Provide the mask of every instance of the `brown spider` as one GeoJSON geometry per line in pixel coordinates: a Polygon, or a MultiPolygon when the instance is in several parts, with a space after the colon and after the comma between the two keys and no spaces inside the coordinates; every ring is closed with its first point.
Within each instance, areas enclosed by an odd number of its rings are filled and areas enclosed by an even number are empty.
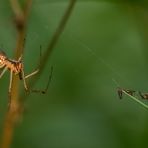
{"type": "Polygon", "coordinates": [[[148,93],[141,93],[139,90],[139,94],[142,99],[148,99],[148,93]]]}
{"type": "Polygon", "coordinates": [[[124,91],[130,95],[133,96],[136,91],[128,89],[123,89],[119,87],[117,89],[119,90],[117,90],[119,98],[122,99],[123,94],[123,90],[124,91]]]}
{"type": "Polygon", "coordinates": [[[27,87],[26,79],[38,73],[39,71],[39,69],[36,70],[29,74],[25,76],[24,71],[24,67],[22,66],[24,66],[21,59],[22,59],[22,56],[17,60],[10,59],[6,56],[5,51],[4,53],[1,49],[0,54],[0,68],[4,68],[3,69],[0,74],[0,79],[3,76],[7,69],[8,70],[10,71],[10,75],[9,90],[8,89],[9,94],[11,94],[12,84],[12,76],[13,74],[18,75],[20,80],[23,80],[24,87],[27,93],[28,92],[35,92],[45,94],[49,86],[51,79],[53,68],[51,70],[51,74],[50,74],[48,82],[46,88],[43,90],[37,90],[29,89],[28,85],[27,87]]]}

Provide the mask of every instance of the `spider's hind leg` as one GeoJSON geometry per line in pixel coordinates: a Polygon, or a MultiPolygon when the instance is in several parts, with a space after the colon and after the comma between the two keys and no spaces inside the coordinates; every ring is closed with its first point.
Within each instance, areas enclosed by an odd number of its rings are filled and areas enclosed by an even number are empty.
{"type": "Polygon", "coordinates": [[[40,90],[36,90],[32,89],[31,92],[40,93],[45,94],[47,91],[50,85],[52,77],[53,69],[53,67],[51,67],[51,71],[49,76],[47,84],[45,88],[46,89],[40,90]]]}
{"type": "Polygon", "coordinates": [[[37,89],[30,89],[27,84],[26,79],[33,76],[39,72],[39,69],[38,69],[31,73],[25,76],[24,74],[24,70],[22,70],[22,78],[24,83],[24,87],[26,91],[26,92],[39,93],[45,94],[46,93],[48,89],[52,78],[53,68],[54,67],[51,67],[51,71],[49,76],[47,84],[45,89],[41,90],[37,89]]]}

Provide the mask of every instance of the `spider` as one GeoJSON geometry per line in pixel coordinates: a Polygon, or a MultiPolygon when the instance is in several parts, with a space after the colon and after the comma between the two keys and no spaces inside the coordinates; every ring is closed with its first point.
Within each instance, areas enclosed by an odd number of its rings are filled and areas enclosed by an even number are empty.
{"type": "Polygon", "coordinates": [[[128,89],[123,89],[119,87],[118,86],[118,90],[117,90],[119,98],[122,99],[123,91],[124,91],[130,95],[133,96],[136,91],[128,89]]]}
{"type": "Polygon", "coordinates": [[[142,99],[144,99],[148,100],[148,93],[141,93],[139,90],[139,94],[142,99]]]}
{"type": "MultiPolygon", "coordinates": [[[[123,89],[119,87],[118,86],[117,91],[118,95],[121,100],[123,95],[123,91],[124,91],[129,94],[129,95],[134,96],[134,95],[136,92],[137,91],[127,89],[123,89]]],[[[140,91],[138,91],[139,95],[142,99],[148,100],[148,93],[143,93],[140,91]]]]}
{"type": "MultiPolygon", "coordinates": [[[[39,69],[36,70],[29,74],[25,76],[24,71],[24,66],[22,62],[22,56],[20,56],[18,60],[9,59],[5,53],[4,51],[0,50],[0,68],[4,68],[3,69],[0,74],[0,78],[2,78],[2,77],[7,70],[11,71],[10,72],[10,75],[9,90],[8,89],[9,97],[11,95],[12,83],[12,76],[13,74],[18,75],[20,80],[23,80],[24,87],[27,93],[28,92],[35,92],[45,94],[49,86],[51,80],[53,68],[51,68],[51,74],[50,74],[48,82],[46,88],[43,90],[37,90],[29,89],[29,88],[26,82],[26,79],[38,73],[39,71],[39,69]]],[[[10,102],[11,102],[11,98],[10,98],[10,102]]]]}

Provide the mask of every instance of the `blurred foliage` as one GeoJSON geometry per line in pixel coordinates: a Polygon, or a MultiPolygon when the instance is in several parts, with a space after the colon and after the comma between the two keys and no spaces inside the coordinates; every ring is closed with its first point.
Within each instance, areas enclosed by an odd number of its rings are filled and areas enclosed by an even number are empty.
{"type": "MultiPolygon", "coordinates": [[[[75,8],[64,31],[61,36],[53,52],[43,73],[34,88],[45,88],[51,65],[54,67],[53,78],[48,93],[44,95],[36,94],[32,94],[25,100],[25,112],[19,125],[16,129],[13,140],[12,148],[48,148],[46,147],[55,148],[96,148],[100,147],[104,148],[111,147],[116,148],[147,147],[148,125],[148,112],[136,103],[125,96],[123,100],[119,100],[116,91],[116,85],[113,80],[114,79],[119,83],[121,87],[144,91],[148,91],[147,87],[148,75],[148,9],[148,5],[146,0],[127,1],[119,0],[92,0],[78,0],[75,8]]],[[[68,4],[69,0],[34,0],[27,28],[26,41],[24,59],[25,69],[26,73],[31,72],[37,65],[39,61],[39,57],[40,45],[42,45],[42,53],[46,50],[48,44],[68,4]]],[[[16,43],[16,31],[13,26],[10,5],[8,1],[2,1],[0,5],[0,45],[9,57],[13,58],[13,54],[16,43]]],[[[7,93],[9,81],[9,72],[0,80],[1,97],[0,102],[0,131],[2,131],[3,125],[4,114],[7,108],[7,104],[8,100],[7,93]]]]}

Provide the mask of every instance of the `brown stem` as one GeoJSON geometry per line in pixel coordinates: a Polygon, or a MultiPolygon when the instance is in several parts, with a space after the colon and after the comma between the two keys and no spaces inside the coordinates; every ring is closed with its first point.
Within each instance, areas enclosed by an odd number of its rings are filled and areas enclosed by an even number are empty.
{"type": "MultiPolygon", "coordinates": [[[[76,3],[76,0],[70,0],[70,1],[66,10],[59,24],[59,25],[53,35],[51,41],[50,41],[46,51],[42,57],[40,65],[40,70],[37,76],[33,79],[32,80],[30,86],[31,87],[36,83],[42,72],[45,67],[50,56],[55,46],[58,41],[58,40],[60,37],[60,36],[64,30],[64,28],[65,28],[68,21],[71,15],[73,9],[76,3]]],[[[23,101],[25,98],[24,96],[23,101]]]]}
{"type": "MultiPolygon", "coordinates": [[[[11,145],[12,140],[15,127],[20,115],[21,106],[21,102],[19,100],[19,80],[17,76],[13,76],[12,84],[12,88],[10,96],[11,102],[10,106],[7,113],[6,114],[4,122],[4,125],[2,139],[2,143],[1,148],[9,148],[11,145]]],[[[27,0],[25,6],[23,10],[17,0],[10,0],[10,2],[15,19],[15,24],[17,31],[18,34],[17,39],[15,54],[16,60],[22,53],[23,55],[24,37],[25,39],[26,26],[28,15],[29,13],[32,0],[27,0]]]]}
{"type": "Polygon", "coordinates": [[[58,40],[60,36],[64,30],[64,28],[65,28],[68,21],[71,15],[71,14],[76,2],[76,0],[70,0],[69,4],[61,20],[61,22],[60,22],[58,27],[53,35],[52,39],[49,44],[45,53],[43,56],[41,63],[41,71],[42,73],[42,68],[43,70],[46,65],[48,59],[51,54],[51,53],[53,50],[53,49],[58,41],[58,40]]]}
{"type": "MultiPolygon", "coordinates": [[[[18,77],[14,76],[13,75],[12,85],[11,101],[10,108],[6,114],[6,115],[4,123],[3,135],[2,140],[2,144],[1,148],[10,148],[16,124],[20,115],[22,108],[19,96],[19,82],[18,77]]],[[[13,11],[16,19],[15,20],[16,28],[18,32],[17,43],[15,55],[16,59],[23,53],[24,38],[25,38],[26,25],[29,12],[32,0],[27,0],[26,2],[26,6],[23,11],[17,0],[10,0],[12,8],[13,11]]],[[[66,11],[61,21],[52,38],[51,42],[50,42],[46,52],[43,57],[41,61],[41,70],[38,76],[39,77],[46,64],[47,61],[61,34],[64,29],[69,18],[73,9],[74,5],[76,2],[76,0],[70,0],[70,2],[66,11]]],[[[36,77],[33,82],[35,83],[38,78],[36,77]]]]}

